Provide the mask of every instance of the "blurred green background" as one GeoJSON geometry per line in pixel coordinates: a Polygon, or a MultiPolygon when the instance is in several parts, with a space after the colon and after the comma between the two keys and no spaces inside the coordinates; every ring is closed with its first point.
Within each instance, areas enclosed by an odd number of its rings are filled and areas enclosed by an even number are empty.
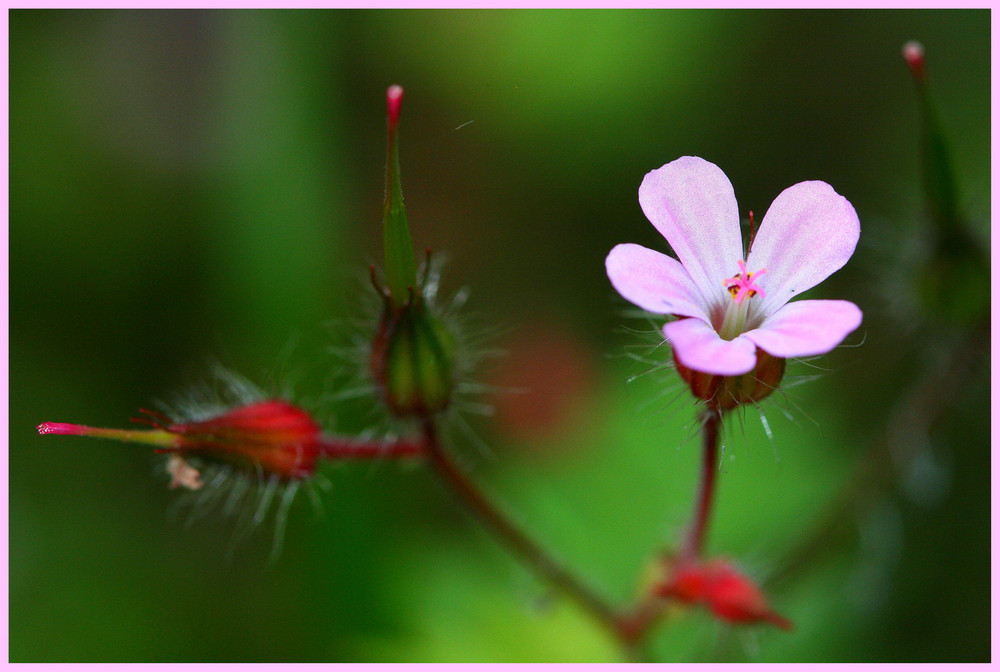
{"type": "Polygon", "coordinates": [[[649,328],[631,318],[603,275],[604,256],[619,241],[667,249],[638,207],[636,191],[644,173],[687,153],[718,163],[734,184],[741,210],[762,213],[783,188],[806,179],[824,179],[854,204],[863,225],[858,254],[811,296],[852,299],[866,311],[862,329],[826,358],[791,366],[784,393],[764,402],[770,441],[755,409],[731,418],[709,552],[732,558],[766,586],[774,607],[797,623],[794,631],[724,628],[698,609],[678,614],[650,639],[647,656],[665,661],[987,661],[990,654],[990,500],[988,326],[939,319],[912,289],[934,266],[933,241],[921,179],[921,120],[914,84],[899,54],[904,41],[918,38],[927,48],[929,83],[950,143],[967,233],[981,252],[990,246],[990,16],[988,11],[14,11],[10,13],[10,258],[9,653],[11,661],[616,661],[624,655],[590,619],[526,570],[464,513],[427,469],[391,463],[328,465],[321,513],[302,495],[291,508],[283,553],[270,564],[271,523],[238,544],[234,522],[218,514],[188,526],[148,449],[89,439],[37,436],[33,426],[45,420],[123,427],[137,410],[201,380],[216,360],[266,387],[292,386],[298,400],[344,431],[363,430],[369,420],[336,401],[334,345],[371,263],[379,260],[387,84],[404,85],[401,169],[415,245],[448,253],[445,289],[470,288],[469,313],[508,354],[483,382],[529,392],[481,397],[497,409],[494,418],[465,418],[484,445],[461,439],[452,448],[532,533],[619,605],[635,597],[651,560],[677,538],[689,515],[699,454],[691,402],[670,371],[625,382],[649,367],[624,355],[650,340],[619,327],[649,328]]]}

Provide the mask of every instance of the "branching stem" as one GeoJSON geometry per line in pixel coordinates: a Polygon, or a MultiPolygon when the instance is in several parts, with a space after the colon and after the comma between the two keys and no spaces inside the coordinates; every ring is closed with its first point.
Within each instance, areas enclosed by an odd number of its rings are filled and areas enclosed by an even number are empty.
{"type": "MultiPolygon", "coordinates": [[[[483,524],[530,566],[571,597],[615,637],[631,655],[637,655],[641,643],[655,623],[663,616],[665,603],[653,595],[629,610],[619,612],[532,539],[493,503],[454,462],[440,443],[435,420],[427,417],[422,425],[423,451],[432,466],[458,498],[483,524]]],[[[701,481],[691,525],[682,553],[683,557],[694,558],[699,555],[704,543],[714,495],[719,447],[719,433],[722,418],[720,409],[710,409],[703,417],[704,448],[701,481]]]]}

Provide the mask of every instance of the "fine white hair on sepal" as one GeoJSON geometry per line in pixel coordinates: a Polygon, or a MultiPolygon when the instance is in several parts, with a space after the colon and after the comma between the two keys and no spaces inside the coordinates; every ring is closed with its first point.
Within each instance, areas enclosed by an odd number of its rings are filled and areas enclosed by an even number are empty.
{"type": "MultiPolygon", "coordinates": [[[[305,488],[316,510],[320,510],[316,488],[328,487],[329,483],[316,473],[304,480],[267,472],[259,465],[227,462],[199,452],[190,452],[183,455],[158,456],[162,471],[178,492],[168,513],[170,519],[179,520],[185,529],[212,519],[222,519],[230,530],[226,555],[230,558],[259,528],[272,529],[271,560],[275,558],[281,549],[290,509],[297,492],[305,488]]],[[[203,422],[240,408],[271,399],[289,399],[291,390],[286,382],[275,382],[266,390],[239,373],[214,362],[209,365],[211,375],[202,383],[190,386],[168,402],[156,402],[165,418],[177,424],[203,422]]]]}
{"type": "Polygon", "coordinates": [[[285,478],[258,470],[248,470],[224,463],[206,463],[199,466],[204,485],[197,490],[183,492],[173,502],[168,517],[179,521],[186,530],[215,518],[225,521],[230,530],[227,542],[226,557],[232,560],[238,549],[252,536],[262,529],[270,528],[272,534],[270,557],[272,561],[280,554],[292,502],[301,489],[311,493],[309,498],[317,512],[322,512],[319,498],[313,491],[315,487],[324,487],[311,483],[316,477],[305,480],[285,478]]]}
{"type": "MultiPolygon", "coordinates": [[[[664,424],[679,412],[690,410],[690,389],[677,372],[669,342],[663,336],[663,323],[671,318],[632,307],[622,310],[622,316],[629,318],[631,324],[620,326],[619,331],[629,334],[629,341],[621,353],[611,354],[609,358],[624,358],[637,364],[626,380],[626,384],[640,386],[643,394],[636,409],[653,424],[664,424]]],[[[804,410],[798,388],[836,371],[838,367],[825,365],[824,354],[813,357],[787,359],[787,368],[781,381],[765,399],[740,404],[727,415],[722,429],[724,440],[742,454],[742,448],[756,442],[750,435],[759,432],[771,447],[774,461],[781,462],[776,436],[782,434],[782,424],[771,422],[774,414],[801,428],[805,422],[821,429],[820,423],[804,410]],[[752,424],[747,422],[746,413],[755,413],[752,424]]],[[[679,446],[696,444],[701,428],[700,422],[688,425],[689,431],[679,446]]],[[[695,400],[695,408],[705,408],[708,402],[695,400]]],[[[841,343],[837,348],[856,347],[856,344],[841,343]]],[[[758,379],[758,385],[769,386],[766,381],[758,379]]]]}
{"type": "Polygon", "coordinates": [[[236,407],[248,405],[265,400],[268,395],[258,386],[242,375],[216,362],[209,364],[210,374],[207,379],[197,384],[191,385],[176,395],[168,402],[158,401],[156,405],[176,423],[200,422],[222,415],[236,407]]]}

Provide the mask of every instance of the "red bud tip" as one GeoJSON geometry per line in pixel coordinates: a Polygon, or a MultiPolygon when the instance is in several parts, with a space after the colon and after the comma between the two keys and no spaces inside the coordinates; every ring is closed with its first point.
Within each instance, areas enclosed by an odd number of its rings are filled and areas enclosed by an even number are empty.
{"type": "Polygon", "coordinates": [[[37,426],[37,430],[40,435],[50,434],[69,435],[82,435],[89,429],[85,426],[66,423],[59,423],[45,422],[37,426]]]}
{"type": "Polygon", "coordinates": [[[923,83],[925,75],[925,70],[924,47],[919,41],[910,41],[903,45],[902,51],[903,57],[918,83],[923,83]]]}
{"type": "Polygon", "coordinates": [[[389,124],[393,128],[397,125],[399,117],[401,104],[404,91],[402,87],[398,85],[392,85],[387,90],[386,99],[387,97],[387,108],[389,124]]]}

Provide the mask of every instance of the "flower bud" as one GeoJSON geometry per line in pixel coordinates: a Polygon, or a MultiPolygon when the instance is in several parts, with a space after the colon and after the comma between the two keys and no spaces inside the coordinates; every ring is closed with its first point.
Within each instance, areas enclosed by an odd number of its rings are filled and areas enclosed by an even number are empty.
{"type": "Polygon", "coordinates": [[[424,416],[444,410],[448,406],[454,386],[454,337],[441,320],[433,315],[424,301],[413,300],[397,308],[387,301],[380,326],[372,346],[371,359],[372,374],[390,410],[397,416],[424,416]]]}
{"type": "Polygon", "coordinates": [[[200,472],[186,460],[190,457],[232,464],[247,471],[260,471],[286,479],[304,479],[313,475],[318,459],[373,459],[382,457],[405,458],[420,455],[423,451],[422,445],[411,441],[376,443],[323,435],[317,421],[301,408],[282,400],[267,400],[239,406],[225,413],[204,420],[178,423],[162,414],[144,411],[151,417],[133,420],[151,425],[153,429],[127,430],[89,427],[75,424],[46,422],[37,426],[38,433],[87,436],[154,445],[161,452],[171,454],[166,468],[172,478],[171,487],[183,486],[195,490],[203,486],[200,472]]]}
{"type": "Polygon", "coordinates": [[[166,429],[179,437],[178,448],[179,453],[198,452],[214,458],[239,464],[252,468],[259,467],[267,472],[290,478],[304,478],[312,475],[320,449],[320,427],[310,415],[303,410],[285,401],[271,400],[239,407],[223,415],[203,421],[171,425],[166,429]]]}
{"type": "Polygon", "coordinates": [[[677,371],[688,384],[695,396],[720,410],[730,410],[742,404],[757,402],[767,397],[778,387],[785,371],[785,359],[773,356],[758,348],[756,352],[757,361],[754,369],[744,374],[732,376],[705,373],[691,369],[682,364],[674,352],[674,360],[677,371]]]}
{"type": "Polygon", "coordinates": [[[723,560],[714,560],[709,562],[693,561],[682,561],[672,564],[670,575],[666,581],[658,586],[656,593],[662,597],[671,598],[689,604],[704,604],[716,617],[734,624],[749,624],[768,622],[789,631],[793,626],[790,621],[771,610],[763,594],[753,582],[729,563],[723,560]]]}
{"type": "Polygon", "coordinates": [[[424,294],[424,283],[418,284],[415,258],[403,200],[399,174],[398,145],[398,126],[403,89],[395,84],[387,89],[388,145],[383,230],[386,286],[380,287],[372,268],[372,281],[384,301],[383,316],[372,343],[370,361],[372,375],[392,413],[398,416],[426,416],[444,410],[449,404],[454,386],[454,364],[455,342],[452,333],[434,313],[432,304],[424,294]]]}
{"type": "Polygon", "coordinates": [[[99,428],[63,423],[44,423],[36,427],[40,434],[63,434],[99,437],[158,446],[158,452],[172,453],[167,469],[173,477],[173,484],[196,489],[201,485],[198,472],[183,459],[193,455],[211,460],[226,462],[250,469],[257,469],[286,478],[307,478],[314,472],[317,458],[324,451],[320,427],[307,412],[285,401],[270,400],[239,406],[221,415],[195,422],[175,423],[163,414],[147,412],[153,419],[136,420],[154,426],[149,430],[128,430],[99,428]]]}

